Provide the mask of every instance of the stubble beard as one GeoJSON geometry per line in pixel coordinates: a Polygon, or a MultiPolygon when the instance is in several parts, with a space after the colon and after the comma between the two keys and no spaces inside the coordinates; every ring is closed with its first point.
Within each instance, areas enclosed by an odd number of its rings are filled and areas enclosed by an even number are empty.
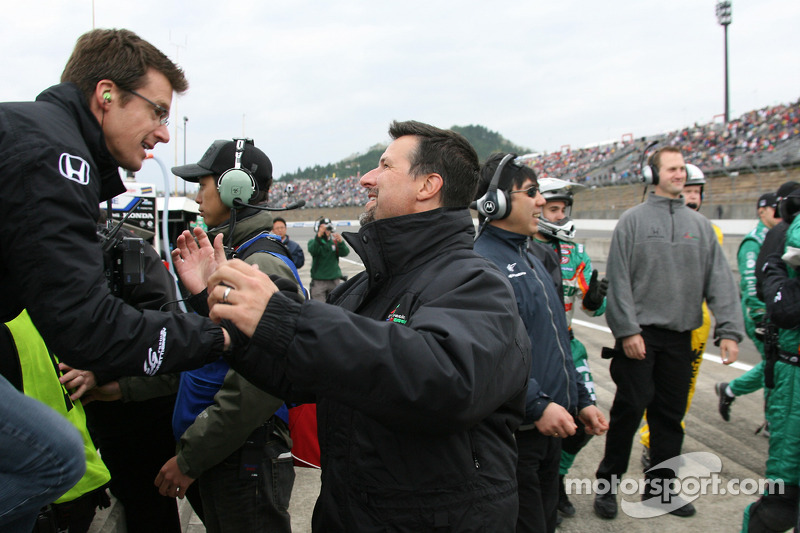
{"type": "Polygon", "coordinates": [[[371,208],[366,208],[364,212],[359,216],[359,222],[362,226],[368,223],[375,221],[375,211],[377,207],[377,188],[368,188],[368,193],[374,191],[376,195],[375,198],[375,203],[371,208]]]}
{"type": "Polygon", "coordinates": [[[369,208],[359,215],[359,222],[362,226],[374,221],[375,219],[375,205],[374,207],[369,208]]]}

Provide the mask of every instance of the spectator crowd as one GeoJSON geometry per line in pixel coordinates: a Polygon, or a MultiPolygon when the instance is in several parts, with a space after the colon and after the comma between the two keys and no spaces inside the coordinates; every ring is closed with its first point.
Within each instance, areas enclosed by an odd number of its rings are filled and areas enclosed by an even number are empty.
{"type": "MultiPolygon", "coordinates": [[[[702,168],[707,175],[716,172],[748,171],[800,164],[800,100],[791,104],[770,106],[748,112],[727,123],[713,122],[703,125],[698,124],[663,134],[638,138],[632,137],[622,141],[572,150],[568,147],[560,151],[524,156],[525,163],[534,169],[539,177],[557,178],[593,186],[599,186],[632,183],[638,180],[640,162],[646,145],[655,140],[668,145],[679,145],[692,155],[693,162],[702,168]]],[[[362,205],[363,199],[359,184],[359,175],[344,177],[330,177],[319,180],[303,179],[276,183],[271,199],[272,205],[281,207],[289,204],[296,198],[305,198],[307,207],[330,208],[362,205]]]]}

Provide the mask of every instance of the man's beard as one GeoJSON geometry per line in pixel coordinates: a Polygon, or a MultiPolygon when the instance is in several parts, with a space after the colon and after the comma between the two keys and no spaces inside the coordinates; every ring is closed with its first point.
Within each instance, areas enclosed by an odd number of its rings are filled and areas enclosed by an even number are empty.
{"type": "Polygon", "coordinates": [[[377,205],[377,197],[378,195],[377,188],[368,188],[368,193],[375,191],[375,198],[376,202],[371,208],[367,208],[359,217],[359,222],[361,226],[374,221],[375,219],[375,212],[377,205]]]}
{"type": "Polygon", "coordinates": [[[359,218],[359,222],[361,226],[365,225],[375,220],[375,212],[376,206],[373,206],[364,212],[360,214],[359,218]]]}

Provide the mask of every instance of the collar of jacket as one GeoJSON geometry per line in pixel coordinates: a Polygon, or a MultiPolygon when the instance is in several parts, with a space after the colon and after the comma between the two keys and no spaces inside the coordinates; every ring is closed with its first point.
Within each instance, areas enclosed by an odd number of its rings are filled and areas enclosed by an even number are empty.
{"type": "Polygon", "coordinates": [[[63,108],[72,116],[81,132],[82,138],[93,158],[98,170],[101,184],[99,200],[105,201],[127,191],[119,175],[119,164],[111,154],[107,147],[101,125],[91,111],[81,90],[74,83],[61,83],[45,90],[37,97],[35,101],[47,102],[63,108]]]}
{"type": "Polygon", "coordinates": [[[657,207],[669,208],[671,206],[673,210],[678,209],[688,209],[685,204],[685,199],[681,196],[675,199],[655,194],[655,192],[651,192],[648,196],[646,200],[648,204],[651,204],[657,207]]]}
{"type": "MultiPolygon", "coordinates": [[[[238,211],[236,215],[237,217],[232,240],[233,246],[237,246],[252,237],[264,231],[271,231],[273,222],[272,216],[269,212],[260,210],[250,207],[245,207],[238,211]]],[[[213,241],[217,234],[223,234],[227,246],[228,235],[230,227],[230,218],[220,225],[214,228],[209,229],[208,234],[210,240],[213,241]]]]}
{"type": "Polygon", "coordinates": [[[482,233],[481,238],[485,235],[508,245],[516,249],[522,248],[524,250],[527,244],[528,237],[525,235],[509,231],[498,227],[491,224],[487,224],[482,233]]]}
{"type": "Polygon", "coordinates": [[[456,249],[472,249],[475,230],[469,211],[465,208],[439,208],[430,211],[375,221],[362,226],[357,233],[344,233],[343,236],[363,261],[371,283],[381,283],[394,276],[410,271],[427,262],[434,256],[456,249]]]}

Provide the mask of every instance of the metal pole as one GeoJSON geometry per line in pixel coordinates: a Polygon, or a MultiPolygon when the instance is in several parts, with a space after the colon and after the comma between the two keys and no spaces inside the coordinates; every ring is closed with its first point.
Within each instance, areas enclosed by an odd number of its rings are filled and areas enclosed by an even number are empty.
{"type": "Polygon", "coordinates": [[[725,56],[725,67],[724,71],[725,79],[725,124],[729,123],[730,118],[729,111],[730,113],[729,102],[729,84],[728,61],[728,24],[726,24],[722,27],[724,27],[725,51],[724,58],[725,56]]]}
{"type": "Polygon", "coordinates": [[[716,6],[716,14],[719,24],[723,26],[724,30],[724,62],[725,60],[724,71],[725,94],[724,103],[725,107],[724,114],[725,125],[727,125],[730,119],[729,112],[729,86],[728,63],[728,27],[732,21],[732,6],[730,0],[720,0],[716,6]]]}

